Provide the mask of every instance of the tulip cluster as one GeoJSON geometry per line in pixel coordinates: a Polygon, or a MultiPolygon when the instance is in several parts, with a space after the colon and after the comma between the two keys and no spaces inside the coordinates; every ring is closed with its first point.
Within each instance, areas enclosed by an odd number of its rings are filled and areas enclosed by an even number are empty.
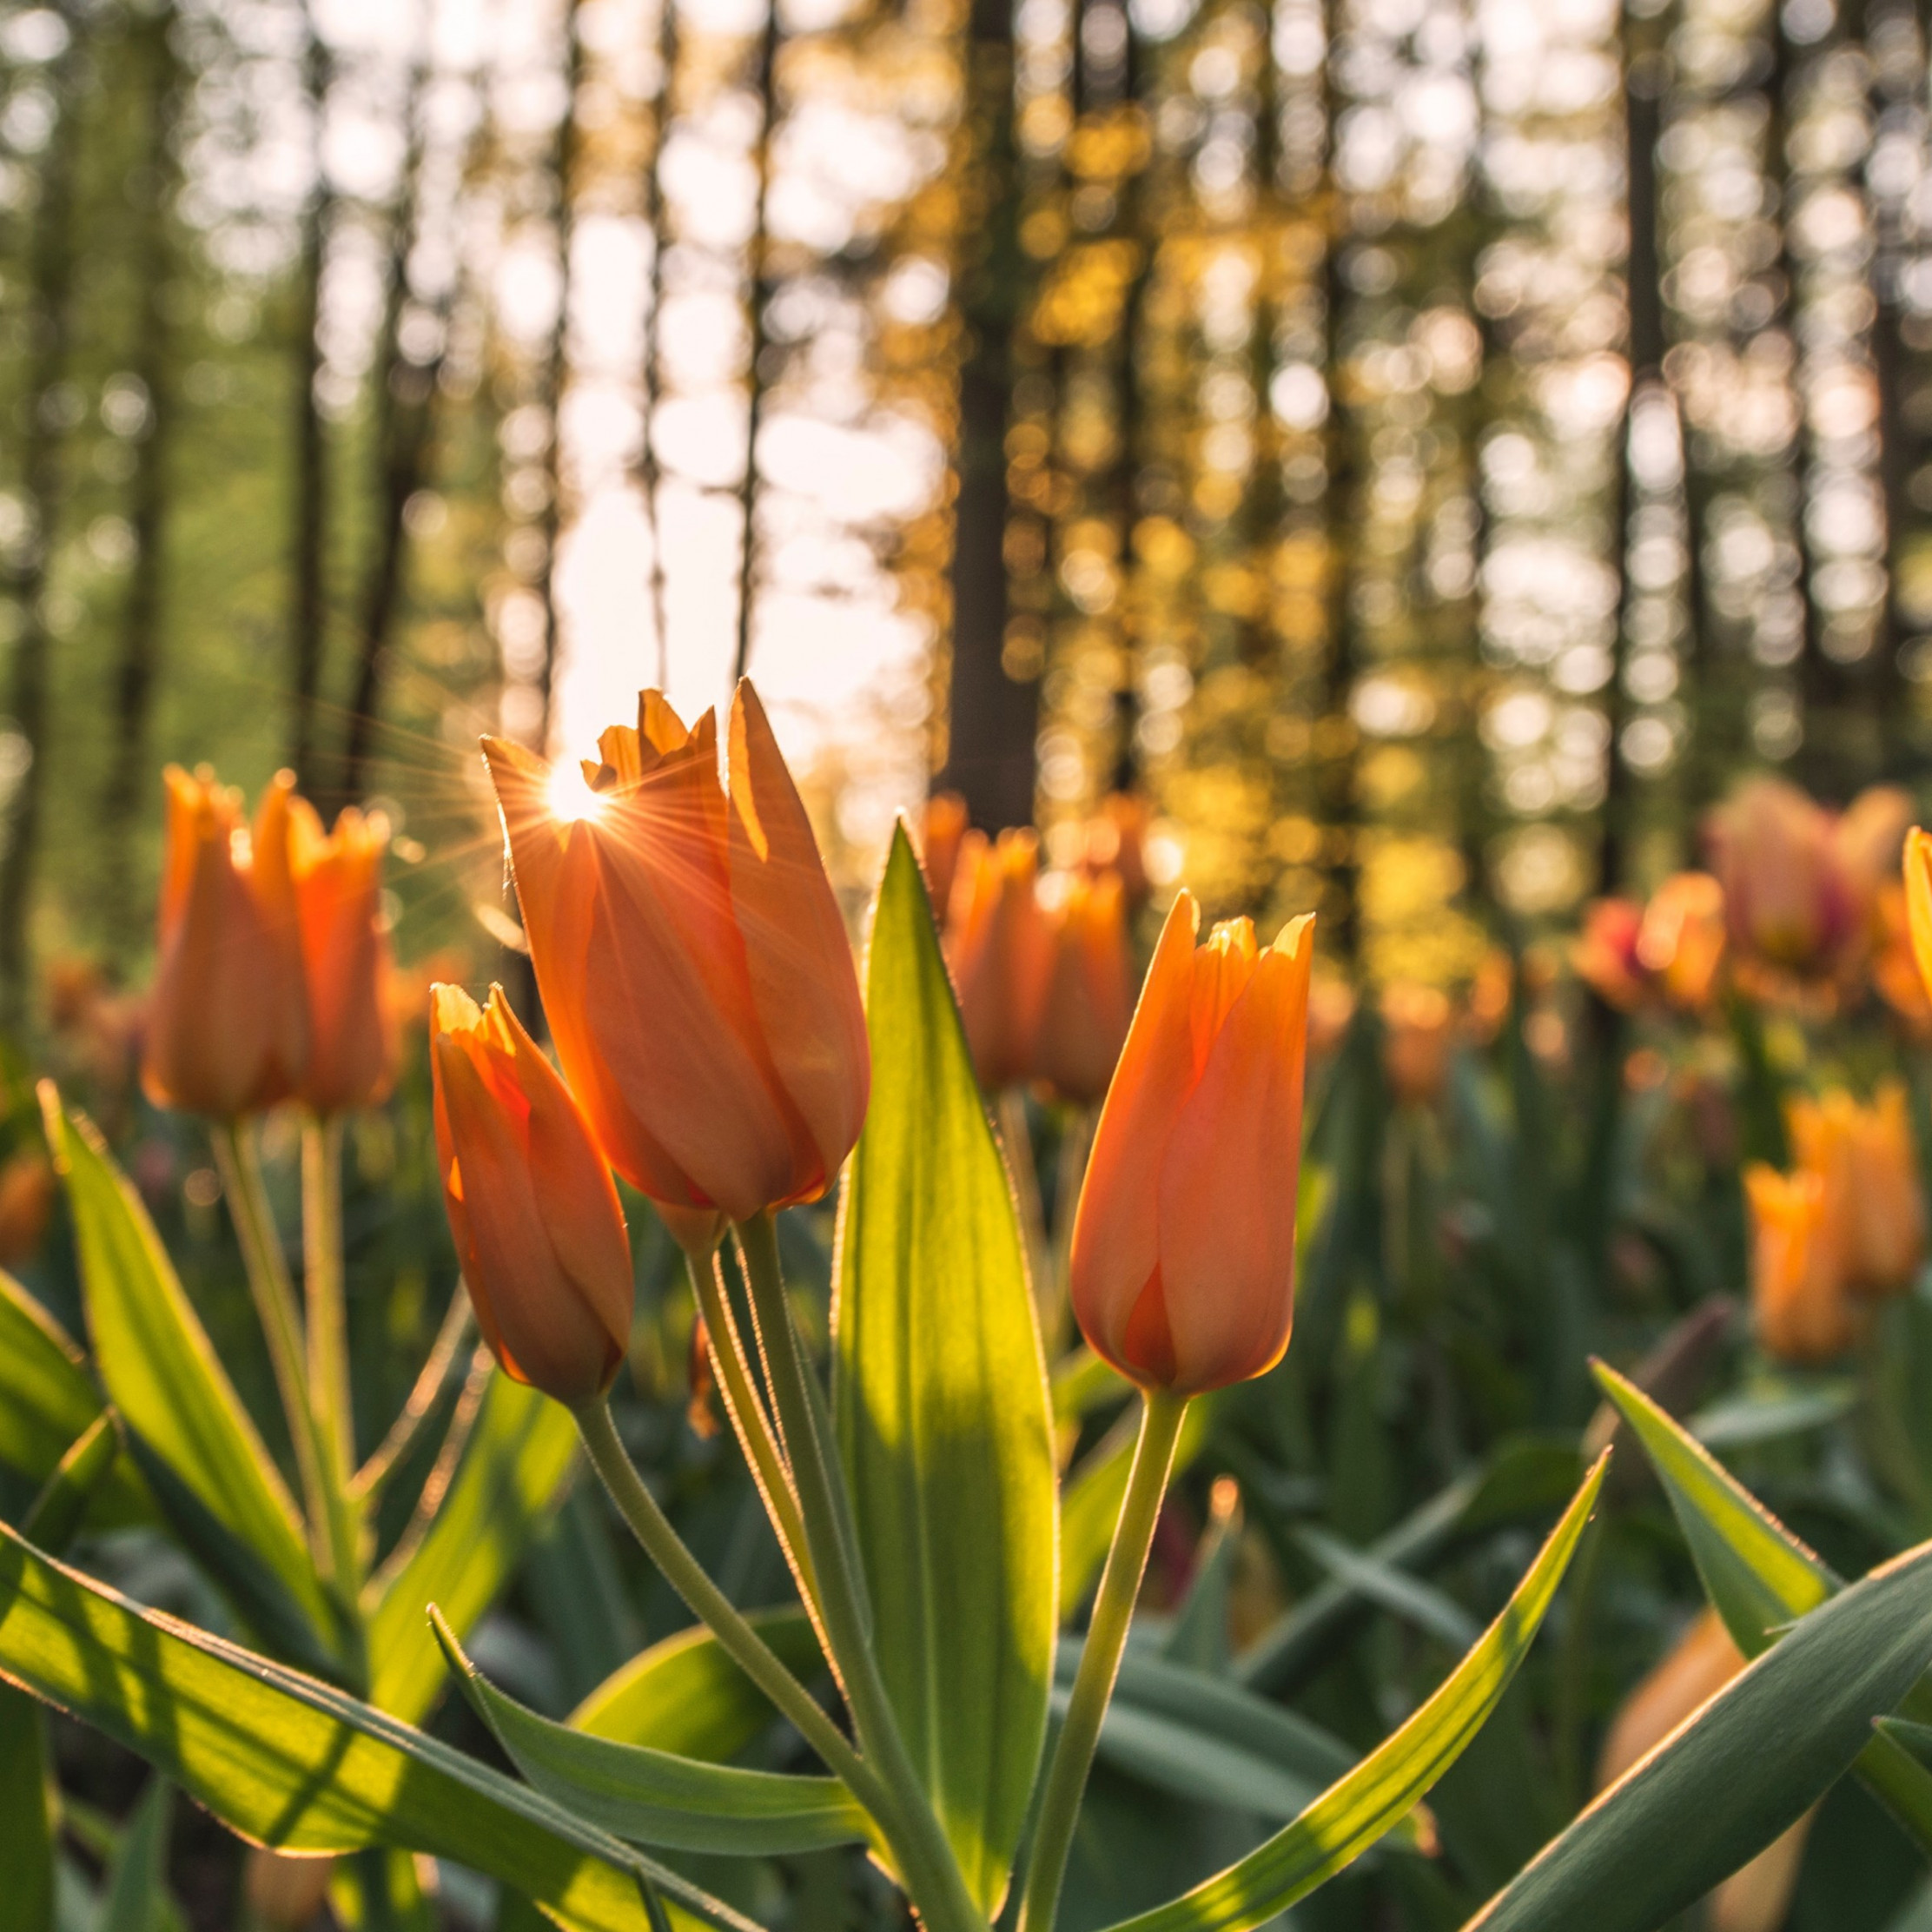
{"type": "Polygon", "coordinates": [[[1902,1086],[1889,1082],[1866,1106],[1841,1090],[1792,1102],[1787,1120],[1796,1165],[1789,1175],[1757,1163],[1744,1176],[1752,1225],[1754,1313],[1760,1339],[1769,1352],[1795,1362],[1828,1360],[1848,1347],[1862,1330],[1870,1304],[1909,1287],[1926,1254],[1927,1218],[1902,1086]]]}
{"type": "Polygon", "coordinates": [[[1880,903],[1883,886],[1893,877],[1910,813],[1910,800],[1896,788],[1878,787],[1865,791],[1842,813],[1829,812],[1786,781],[1758,777],[1742,785],[1707,820],[1705,836],[1711,867],[1722,887],[1735,973],[1744,989],[1763,996],[1829,1007],[1836,1003],[1866,969],[1880,935],[1880,903]]]}
{"type": "Polygon", "coordinates": [[[1133,1004],[1127,923],[1136,890],[1145,890],[1137,837],[1122,836],[1121,824],[1132,822],[1126,808],[1095,822],[1079,868],[1040,877],[1037,837],[1029,830],[1008,830],[993,840],[966,827],[957,802],[943,795],[929,807],[924,844],[929,890],[945,910],[944,941],[974,1062],[983,1088],[993,1093],[1035,1080],[1075,1105],[1092,1106],[1104,1095],[1126,1036],[1133,1004]]]}
{"type": "Polygon", "coordinates": [[[228,1122],[292,1098],[324,1115],[372,1104],[385,1095],[394,1078],[398,1043],[387,987],[391,969],[388,942],[380,914],[380,874],[387,827],[350,807],[327,834],[312,807],[294,793],[293,775],[280,773],[264,793],[252,826],[244,823],[240,797],[204,769],[192,775],[172,766],[167,773],[166,851],[159,909],[158,967],[148,1011],[142,1072],[145,1088],[156,1102],[228,1122]]]}

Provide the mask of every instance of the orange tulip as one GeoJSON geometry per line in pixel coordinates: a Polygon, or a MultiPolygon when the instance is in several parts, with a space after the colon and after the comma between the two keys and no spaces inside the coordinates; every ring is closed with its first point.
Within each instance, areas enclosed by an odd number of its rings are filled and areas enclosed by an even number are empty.
{"type": "Polygon", "coordinates": [[[1071,1300],[1083,1333],[1100,1355],[1137,1383],[1189,1394],[1261,1374],[1282,1357],[1292,1329],[1295,1223],[1313,916],[1293,920],[1264,951],[1247,918],[1223,923],[1197,948],[1198,905],[1184,890],[1168,915],[1102,1110],[1075,1221],[1070,1262],[1071,1300]]]}
{"type": "Polygon", "coordinates": [[[341,811],[333,831],[325,836],[318,816],[306,800],[292,800],[293,864],[310,1018],[310,1049],[299,1097],[317,1113],[328,1114],[373,1105],[386,1096],[394,1081],[400,1045],[387,989],[394,970],[388,939],[379,916],[381,864],[387,837],[387,822],[351,807],[341,811]]]}
{"type": "Polygon", "coordinates": [[[1889,882],[1880,889],[1877,902],[1878,939],[1871,967],[1872,985],[1911,1034],[1922,1038],[1932,1032],[1932,1002],[1916,958],[1911,933],[1908,892],[1902,883],[1889,882]]]}
{"type": "Polygon", "coordinates": [[[921,840],[920,857],[935,915],[943,923],[949,906],[962,843],[969,829],[968,807],[961,794],[948,791],[934,795],[926,802],[921,840]]]}
{"type": "Polygon", "coordinates": [[[1029,829],[1002,830],[996,844],[975,830],[963,840],[952,892],[945,949],[954,976],[967,1037],[981,1085],[991,1093],[1029,1078],[1051,965],[1051,942],[1036,896],[1038,837],[1029,829]]]}
{"type": "MultiPolygon", "coordinates": [[[[1632,1690],[1614,1718],[1599,1761],[1597,1787],[1605,1789],[1640,1762],[1743,1671],[1746,1662],[1716,1612],[1708,1609],[1697,1614],[1675,1647],[1632,1690]]],[[[1705,1922],[1710,1932],[1773,1932],[1785,1922],[1811,1817],[1810,1812],[1711,1892],[1705,1922]]]]}
{"type": "Polygon", "coordinates": [[[144,1088],[155,1102],[223,1121],[262,1109],[294,1093],[305,1069],[308,1032],[290,846],[292,775],[280,774],[264,793],[252,834],[244,827],[239,794],[218,785],[206,767],[193,776],[171,766],[167,772],[167,841],[159,910],[158,968],[150,1001],[142,1071],[144,1088]]]}
{"type": "Polygon", "coordinates": [[[1398,982],[1386,989],[1380,1002],[1384,1029],[1384,1069],[1391,1089],[1399,1103],[1426,1106],[1439,1097],[1446,1082],[1452,1040],[1452,1006],[1446,994],[1438,987],[1398,982]]]}
{"type": "Polygon", "coordinates": [[[1903,880],[1910,947],[1929,996],[1932,998],[1932,837],[1915,826],[1908,834],[1903,863],[1903,880]]]}
{"type": "Polygon", "coordinates": [[[1047,917],[1053,957],[1034,1048],[1032,1072],[1062,1097],[1085,1107],[1102,1100],[1128,1031],[1132,1013],[1132,988],[1125,928],[1122,884],[1118,874],[1105,873],[1090,880],[1076,877],[1065,881],[1065,897],[1047,917]]]}
{"type": "Polygon", "coordinates": [[[432,989],[432,1061],[439,1169],[460,1265],[484,1337],[507,1373],[569,1405],[582,1404],[608,1388],[627,1343],[634,1294],[629,1244],[616,1191],[587,1120],[572,1094],[494,988],[483,1010],[460,988],[440,983],[432,989]]]}
{"type": "Polygon", "coordinates": [[[1818,1174],[1802,1171],[1789,1177],[1763,1164],[1752,1164],[1743,1175],[1752,1231],[1752,1295],[1754,1319],[1759,1340],[1768,1353],[1794,1363],[1819,1363],[1841,1354],[1855,1340],[1859,1324],[1836,1262],[1824,1237],[1825,1187],[1818,1174]]]}
{"type": "Polygon", "coordinates": [[[1111,871],[1121,876],[1124,903],[1130,913],[1138,910],[1148,897],[1149,883],[1144,854],[1151,814],[1146,800],[1132,793],[1114,792],[1103,799],[1097,813],[1087,823],[1083,865],[1091,873],[1111,871]]]}
{"type": "Polygon", "coordinates": [[[1861,1106],[1843,1090],[1792,1102],[1787,1113],[1790,1136],[1800,1170],[1817,1175],[1823,1193],[1817,1240],[1826,1264],[1836,1270],[1849,1293],[1873,1299],[1900,1292],[1909,1285],[1925,1255],[1927,1234],[1926,1214],[1903,1086],[1891,1081],[1880,1086],[1870,1106],[1861,1106]]]}
{"type": "Polygon", "coordinates": [[[851,948],[804,806],[751,685],[741,682],[733,706],[728,793],[718,782],[715,717],[707,711],[689,731],[658,691],[641,693],[638,728],[612,727],[575,791],[552,795],[559,777],[528,752],[503,740],[486,739],[540,993],[562,1064],[612,1164],[646,1195],[672,1211],[718,1211],[741,1221],[769,1207],[818,1198],[832,1182],[857,1135],[870,1090],[870,1055],[851,948]]]}
{"type": "Polygon", "coordinates": [[[1578,975],[1611,1004],[1625,1012],[1659,1003],[1691,1013],[1707,1005],[1724,951],[1726,935],[1724,890],[1708,873],[1684,872],[1667,879],[1644,907],[1627,899],[1598,899],[1589,909],[1575,960],[1578,975]]]}

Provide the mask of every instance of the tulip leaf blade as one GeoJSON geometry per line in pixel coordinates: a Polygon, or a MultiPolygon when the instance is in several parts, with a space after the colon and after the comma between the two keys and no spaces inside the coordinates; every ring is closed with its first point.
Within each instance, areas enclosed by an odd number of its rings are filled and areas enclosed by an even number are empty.
{"type": "Polygon", "coordinates": [[[1470,1921],[1465,1932],[1525,1932],[1552,1926],[1587,1925],[1592,1932],[1648,1932],[1687,1907],[1782,1834],[1870,1748],[1872,1724],[1903,1697],[1932,1658],[1932,1545],[1920,1545],[1807,1613],[1667,1741],[1604,1792],[1470,1921]]]}
{"type": "Polygon", "coordinates": [[[918,863],[902,825],[896,834],[876,907],[865,976],[873,1082],[868,1117],[847,1174],[841,1214],[836,1314],[837,1426],[875,1621],[876,1656],[910,1751],[977,1902],[991,1915],[1005,1891],[1045,1737],[1057,1623],[1055,1496],[1049,1394],[1011,1182],[981,1099],[918,863]]]}
{"type": "Polygon", "coordinates": [[[171,1470],[221,1528],[255,1554],[325,1644],[334,1638],[339,1622],[308,1551],[290,1494],[225,1372],[137,1195],[115,1166],[98,1132],[83,1115],[66,1112],[45,1087],[47,1123],[74,1220],[83,1302],[96,1361],[109,1397],[141,1443],[171,1470]]]}
{"type": "Polygon", "coordinates": [[[530,1386],[516,1382],[493,1364],[476,1420],[447,1491],[422,1535],[406,1542],[368,1585],[363,1604],[368,1628],[371,1704],[408,1722],[419,1721],[431,1707],[447,1681],[427,1617],[430,1603],[439,1604],[453,1630],[464,1634],[486,1612],[559,1497],[575,1464],[579,1438],[568,1411],[530,1386]]]}
{"type": "Polygon", "coordinates": [[[645,1881],[721,1932],[758,1932],[753,1922],[685,1878],[473,1758],[331,1686],[132,1602],[47,1557],[0,1524],[0,1678],[98,1729],[142,1756],[249,1842],[294,1851],[341,1853],[383,1844],[453,1860],[516,1889],[579,1932],[644,1932],[649,1923],[639,1886],[645,1881]]]}
{"type": "Polygon", "coordinates": [[[31,1697],[0,1685],[0,1820],[4,1822],[8,1855],[5,1885],[0,1887],[0,1932],[53,1932],[55,1922],[55,1828],[50,1775],[43,1711],[31,1697]]]}
{"type": "MultiPolygon", "coordinates": [[[[36,1483],[47,1481],[73,1442],[98,1421],[105,1408],[79,1348],[27,1289],[0,1271],[0,1462],[36,1483]]],[[[92,1499],[91,1518],[103,1528],[152,1519],[153,1505],[130,1465],[120,1458],[92,1499]]]]}
{"type": "Polygon", "coordinates": [[[1175,1900],[1118,1923],[1108,1932],[1249,1932],[1308,1895],[1400,1823],[1472,1740],[1498,1704],[1533,1640],[1597,1501],[1606,1461],[1601,1457],[1587,1475],[1532,1565],[1479,1642],[1407,1721],[1297,1817],[1248,1856],[1175,1900]]]}
{"type": "Polygon", "coordinates": [[[473,1708],[531,1786],[574,1814],[631,1843],[680,1850],[740,1855],[799,1853],[866,1841],[868,1816],[839,1781],[828,1777],[782,1774],[698,1760],[652,1747],[592,1735],[533,1713],[491,1684],[466,1656],[446,1621],[433,1609],[430,1618],[446,1660],[473,1708]]]}
{"type": "MultiPolygon", "coordinates": [[[[696,1624],[666,1638],[644,1651],[590,1692],[569,1716],[570,1728],[592,1736],[653,1747],[688,1757],[723,1763],[744,1749],[778,1719],[777,1709],[705,1627],[696,1624]]],[[[747,1620],[792,1673],[808,1680],[824,1667],[817,1636],[802,1610],[748,1611],[747,1620]]]]}

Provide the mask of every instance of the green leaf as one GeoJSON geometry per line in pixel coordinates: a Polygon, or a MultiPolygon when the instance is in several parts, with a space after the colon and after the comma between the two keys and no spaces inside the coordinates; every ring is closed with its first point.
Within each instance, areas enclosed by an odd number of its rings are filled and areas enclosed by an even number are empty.
{"type": "Polygon", "coordinates": [[[129,1426],[179,1478],[218,1525],[259,1557],[325,1643],[333,1640],[338,1620],[307,1549],[295,1506],[183,1291],[143,1206],[112,1163],[98,1133],[83,1116],[64,1115],[48,1088],[48,1133],[65,1181],[76,1229],[83,1293],[94,1354],[109,1395],[129,1426]]]}
{"type": "Polygon", "coordinates": [[[448,1492],[425,1534],[401,1547],[364,1591],[371,1671],[369,1702],[412,1723],[430,1710],[447,1680],[426,1613],[432,1601],[440,1605],[453,1629],[466,1635],[486,1611],[555,1504],[574,1464],[578,1434],[566,1408],[495,1370],[448,1492]]]}
{"type": "Polygon", "coordinates": [[[533,1713],[492,1685],[467,1658],[445,1620],[433,1609],[431,1618],[444,1656],[472,1704],[528,1782],[566,1810],[632,1843],[684,1850],[749,1855],[811,1851],[867,1840],[869,1816],[837,1779],[737,1768],[586,1734],[533,1713]]]}
{"type": "Polygon", "coordinates": [[[1475,1642],[1479,1628],[1465,1611],[1440,1591],[1314,1525],[1307,1524],[1295,1532],[1295,1539],[1330,1575],[1353,1587],[1360,1596],[1462,1651],[1475,1642]]]}
{"type": "Polygon", "coordinates": [[[1402,1820],[1474,1737],[1499,1700],[1535,1635],[1595,1504],[1607,1459],[1598,1459],[1512,1598],[1477,1644],[1408,1721],[1291,1823],[1241,1861],[1173,1902],[1123,1922],[1109,1932],[1247,1932],[1283,1911],[1340,1871],[1402,1820]]]}
{"type": "MultiPolygon", "coordinates": [[[[103,1414],[103,1404],[78,1347],[32,1295],[10,1276],[0,1272],[0,1461],[36,1482],[45,1480],[70,1446],[103,1414]]],[[[95,1501],[95,1520],[103,1527],[150,1520],[154,1508],[132,1468],[123,1464],[95,1501]]]]}
{"type": "MultiPolygon", "coordinates": [[[[717,1763],[725,1762],[750,1745],[778,1719],[776,1709],[706,1628],[696,1625],[652,1645],[586,1697],[567,1720],[573,1730],[717,1763]]],[[[803,1611],[780,1610],[749,1612],[746,1619],[793,1673],[807,1680],[824,1668],[816,1633],[803,1611]]]]}
{"type": "MultiPolygon", "coordinates": [[[[1108,1551],[1125,1496],[1138,1429],[1138,1406],[1112,1429],[1069,1476],[1061,1505],[1058,1618],[1070,1618],[1095,1585],[1108,1551]]],[[[1189,1403],[1176,1446],[1173,1474],[1177,1476],[1198,1457],[1208,1437],[1219,1392],[1210,1392],[1189,1403]]]]}
{"type": "Polygon", "coordinates": [[[918,865],[902,826],[896,835],[876,910],[866,973],[873,1092],[843,1198],[836,1322],[837,1427],[874,1618],[877,1659],[910,1752],[976,1900],[990,1915],[1003,1895],[1043,1744],[1056,1628],[1055,1477],[1048,1385],[1010,1183],[981,1101],[918,865]]]}
{"type": "Polygon", "coordinates": [[[1736,1449],[1824,1427],[1849,1414],[1859,1400],[1857,1386],[1847,1380],[1816,1387],[1751,1392],[1734,1396],[1703,1410],[1690,1419],[1688,1432],[1711,1451],[1736,1449]]]}
{"type": "MultiPolygon", "coordinates": [[[[1710,1600],[1746,1657],[1760,1654],[1789,1625],[1842,1588],[1842,1580],[1717,1463],[1686,1431],[1628,1380],[1599,1362],[1592,1365],[1596,1379],[1651,1458],[1693,1556],[1710,1600]]],[[[1856,1771],[1926,1856],[1932,1856],[1932,1774],[1882,1732],[1871,1739],[1857,1759],[1856,1771]]],[[[1910,1702],[1914,1716],[1932,1715],[1932,1694],[1921,1689],[1910,1702]]]]}
{"type": "Polygon", "coordinates": [[[52,1932],[55,1906],[54,1817],[42,1710],[31,1698],[9,1688],[0,1687],[0,1836],[7,1848],[4,1883],[0,1883],[0,1932],[52,1932]]]}
{"type": "Polygon", "coordinates": [[[151,1777],[127,1828],[105,1885],[97,1932],[161,1932],[169,1918],[165,1876],[172,1812],[171,1789],[164,1777],[151,1777]]]}
{"type": "Polygon", "coordinates": [[[117,1419],[111,1411],[103,1411],[82,1433],[63,1456],[38,1493],[23,1525],[23,1533],[49,1552],[65,1552],[87,1516],[93,1499],[109,1481],[119,1459],[122,1446],[117,1419]]]}
{"type": "Polygon", "coordinates": [[[383,1844],[448,1858],[518,1889],[581,1932],[641,1932],[647,1922],[638,1885],[644,1879],[723,1932],[757,1932],[751,1922],[687,1880],[514,1781],[340,1690],[156,1612],[146,1611],[80,1573],[54,1563],[0,1525],[0,1677],[100,1730],[144,1757],[249,1842],[297,1851],[341,1853],[383,1844]]]}
{"type": "Polygon", "coordinates": [[[1871,1723],[1902,1697],[1932,1658],[1932,1544],[1888,1564],[1802,1618],[1666,1743],[1599,1797],[1470,1922],[1466,1932],[1544,1932],[1550,1927],[1588,1926],[1590,1932],[1649,1932],[1697,1900],[1785,1830],[1856,1760],[1871,1738],[1871,1723]]]}

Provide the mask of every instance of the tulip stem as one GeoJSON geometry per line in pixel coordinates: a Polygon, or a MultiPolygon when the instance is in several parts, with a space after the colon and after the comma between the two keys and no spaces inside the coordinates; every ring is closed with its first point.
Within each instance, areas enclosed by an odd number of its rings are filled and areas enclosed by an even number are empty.
{"type": "Polygon", "coordinates": [[[212,1130],[215,1155],[291,1437],[306,1502],[310,1538],[319,1566],[348,1603],[357,1589],[355,1540],[343,1491],[330,1482],[328,1452],[306,1383],[301,1319],[253,1141],[245,1121],[217,1122],[212,1130]]]}
{"type": "Polygon", "coordinates": [[[783,1277],[772,1216],[765,1211],[736,1226],[773,1401],[788,1452],[820,1590],[821,1615],[859,1741],[887,1785],[903,1802],[897,1811],[909,1839],[895,1845],[904,1862],[907,1889],[930,1932],[959,1932],[985,1925],[909,1756],[878,1669],[846,1491],[824,1432],[825,1407],[807,1380],[811,1373],[800,1350],[783,1277]]]}
{"type": "Polygon", "coordinates": [[[1134,1462],[1064,1718],[1042,1790],[1016,1932],[1051,1932],[1077,1818],[1104,1716],[1110,1701],[1189,1399],[1157,1389],[1147,1391],[1134,1462]]]}
{"type": "Polygon", "coordinates": [[[763,1401],[751,1378],[743,1339],[721,1275],[719,1254],[715,1247],[707,1254],[685,1249],[687,1270],[705,1328],[725,1410],[795,1576],[802,1598],[817,1617],[817,1585],[791,1472],[784,1461],[763,1401]]]}
{"type": "Polygon", "coordinates": [[[316,1411],[332,1485],[339,1493],[348,1491],[354,1463],[344,1276],[341,1172],[343,1124],[341,1115],[305,1115],[302,1126],[302,1212],[308,1392],[316,1411]]]}

